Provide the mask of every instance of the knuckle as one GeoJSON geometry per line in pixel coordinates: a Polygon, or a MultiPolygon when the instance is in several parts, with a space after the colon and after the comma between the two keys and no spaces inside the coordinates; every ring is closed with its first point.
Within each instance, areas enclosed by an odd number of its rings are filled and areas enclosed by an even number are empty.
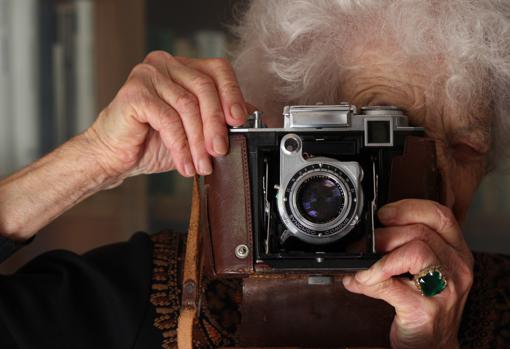
{"type": "Polygon", "coordinates": [[[386,277],[391,274],[391,270],[392,260],[392,255],[390,254],[383,257],[380,262],[380,269],[385,278],[386,277]]]}
{"type": "Polygon", "coordinates": [[[461,284],[459,290],[462,292],[468,292],[471,288],[473,284],[474,280],[474,275],[473,270],[468,264],[464,263],[460,263],[460,264],[456,269],[456,273],[458,273],[461,284]]]}
{"type": "Polygon", "coordinates": [[[416,240],[426,241],[430,240],[430,236],[431,234],[430,230],[426,225],[422,224],[415,224],[411,226],[411,231],[416,240]]]}
{"type": "Polygon", "coordinates": [[[376,288],[375,290],[377,294],[382,295],[390,293],[393,291],[395,284],[394,286],[395,280],[391,278],[379,283],[374,286],[376,288]]]}
{"type": "Polygon", "coordinates": [[[191,82],[196,88],[197,88],[198,92],[209,92],[214,89],[215,89],[215,85],[213,80],[209,77],[203,74],[199,74],[193,78],[191,82]]]}
{"type": "Polygon", "coordinates": [[[170,107],[162,106],[160,106],[159,113],[158,112],[159,123],[161,127],[161,128],[165,129],[174,128],[175,122],[176,122],[173,111],[170,107]]]}
{"type": "Polygon", "coordinates": [[[229,61],[228,60],[224,58],[219,57],[217,58],[211,58],[207,59],[208,64],[212,67],[216,69],[226,69],[230,70],[231,69],[231,65],[229,61]]]}
{"type": "Polygon", "coordinates": [[[414,256],[423,256],[427,253],[430,252],[430,249],[426,242],[425,242],[421,240],[415,240],[411,242],[410,241],[409,246],[408,253],[414,256]]]}
{"type": "Polygon", "coordinates": [[[438,320],[432,315],[435,311],[431,309],[435,306],[432,304],[423,304],[420,306],[416,306],[414,310],[413,316],[409,318],[403,317],[399,321],[404,328],[420,328],[422,333],[427,333],[431,334],[434,332],[435,322],[438,320]]]}
{"type": "Polygon", "coordinates": [[[473,272],[475,261],[473,253],[469,249],[466,249],[465,254],[464,252],[466,266],[470,271],[472,274],[473,272]]]}
{"type": "Polygon", "coordinates": [[[153,65],[145,63],[140,63],[134,67],[132,72],[134,77],[135,76],[153,76],[159,72],[157,70],[153,65]]]}
{"type": "Polygon", "coordinates": [[[392,276],[392,263],[390,258],[386,258],[386,257],[382,259],[380,263],[380,270],[384,278],[388,278],[388,277],[392,276]]]}
{"type": "Polygon", "coordinates": [[[170,146],[173,155],[177,154],[184,155],[186,151],[187,153],[188,147],[187,140],[183,132],[179,132],[173,136],[169,143],[169,148],[170,146]]]}
{"type": "Polygon", "coordinates": [[[130,102],[130,103],[143,101],[147,95],[147,89],[143,83],[143,82],[138,79],[132,79],[123,86],[122,86],[118,93],[118,96],[121,100],[130,102]]]}
{"type": "Polygon", "coordinates": [[[439,224],[437,225],[440,227],[440,231],[444,231],[450,229],[456,225],[456,222],[452,212],[451,211],[448,207],[435,203],[434,202],[434,206],[439,224]]]}
{"type": "Polygon", "coordinates": [[[204,125],[206,125],[208,129],[207,132],[213,134],[222,134],[222,135],[226,133],[226,125],[224,119],[224,115],[221,110],[213,110],[215,111],[211,111],[206,115],[204,115],[203,121],[204,125]]]}
{"type": "Polygon", "coordinates": [[[153,51],[148,54],[145,58],[144,62],[147,63],[152,63],[159,62],[170,59],[172,57],[168,52],[160,50],[156,50],[158,51],[153,51]]]}
{"type": "Polygon", "coordinates": [[[240,94],[240,88],[236,81],[228,80],[230,81],[226,81],[222,86],[222,92],[229,95],[233,95],[235,96],[240,94]]]}
{"type": "Polygon", "coordinates": [[[176,105],[176,109],[181,113],[193,113],[197,112],[199,108],[199,104],[197,98],[193,95],[187,92],[183,92],[177,96],[176,97],[175,103],[176,105]]]}
{"type": "Polygon", "coordinates": [[[465,293],[468,293],[471,289],[473,285],[474,281],[474,276],[472,272],[471,272],[467,274],[466,274],[463,286],[463,291],[465,291],[465,293]]]}
{"type": "Polygon", "coordinates": [[[410,266],[413,270],[417,268],[415,272],[418,272],[429,259],[432,252],[429,246],[424,241],[418,240],[412,241],[414,242],[409,243],[409,247],[405,254],[404,258],[410,262],[410,266]]]}
{"type": "Polygon", "coordinates": [[[439,304],[435,302],[431,302],[427,307],[426,311],[424,314],[424,323],[432,324],[436,323],[437,320],[441,312],[441,309],[439,304]]]}

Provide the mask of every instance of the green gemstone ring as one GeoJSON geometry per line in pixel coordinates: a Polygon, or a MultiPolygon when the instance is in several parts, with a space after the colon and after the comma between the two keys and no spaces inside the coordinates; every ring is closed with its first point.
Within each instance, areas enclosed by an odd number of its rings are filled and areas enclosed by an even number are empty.
{"type": "Polygon", "coordinates": [[[430,297],[434,296],[442,292],[447,286],[447,281],[444,276],[442,270],[441,266],[437,265],[433,265],[424,269],[419,273],[414,276],[414,281],[416,286],[423,296],[430,297]]]}

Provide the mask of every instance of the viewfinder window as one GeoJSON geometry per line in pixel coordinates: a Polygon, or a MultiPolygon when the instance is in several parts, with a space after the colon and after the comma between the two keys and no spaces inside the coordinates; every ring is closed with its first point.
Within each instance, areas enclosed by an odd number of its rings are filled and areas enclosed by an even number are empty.
{"type": "Polygon", "coordinates": [[[392,146],[393,142],[392,135],[392,128],[390,120],[366,120],[365,138],[365,146],[392,146]]]}

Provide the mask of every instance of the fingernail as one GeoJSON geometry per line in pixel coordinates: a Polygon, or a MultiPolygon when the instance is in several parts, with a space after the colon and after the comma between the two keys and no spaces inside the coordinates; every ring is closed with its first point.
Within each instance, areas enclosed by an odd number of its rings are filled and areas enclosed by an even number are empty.
{"type": "Polygon", "coordinates": [[[359,282],[364,284],[368,282],[370,278],[370,273],[368,270],[364,270],[364,271],[357,272],[355,275],[356,280],[359,282]]]}
{"type": "Polygon", "coordinates": [[[352,281],[353,277],[349,275],[345,276],[344,276],[342,280],[344,286],[348,286],[352,281]]]}
{"type": "Polygon", "coordinates": [[[231,112],[232,117],[237,120],[240,121],[244,120],[246,116],[246,114],[243,108],[239,104],[236,104],[232,105],[230,110],[231,112]]]}
{"type": "Polygon", "coordinates": [[[217,154],[224,155],[227,153],[228,147],[227,143],[225,138],[221,136],[215,136],[215,138],[213,140],[213,149],[217,154]]]}
{"type": "Polygon", "coordinates": [[[185,164],[184,169],[186,175],[190,177],[195,175],[195,170],[193,164],[190,162],[189,162],[185,164]]]}
{"type": "Polygon", "coordinates": [[[198,165],[199,171],[201,175],[208,175],[212,173],[212,168],[210,160],[206,158],[202,159],[200,159],[198,165]]]}
{"type": "Polygon", "coordinates": [[[393,219],[396,215],[397,214],[397,210],[395,207],[387,206],[383,206],[378,212],[378,217],[382,220],[389,220],[393,219]]]}

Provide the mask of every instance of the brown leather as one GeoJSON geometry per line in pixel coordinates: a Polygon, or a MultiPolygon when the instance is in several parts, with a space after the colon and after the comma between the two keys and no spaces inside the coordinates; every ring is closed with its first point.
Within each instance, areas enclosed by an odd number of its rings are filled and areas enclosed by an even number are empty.
{"type": "Polygon", "coordinates": [[[214,169],[212,175],[205,177],[205,183],[209,185],[207,200],[209,222],[215,271],[217,276],[227,276],[231,274],[249,274],[253,272],[253,262],[251,200],[246,138],[242,135],[232,135],[230,139],[230,150],[228,155],[219,158],[215,158],[213,163],[214,169]],[[236,257],[235,250],[238,245],[246,245],[249,250],[249,255],[243,259],[236,257]]]}
{"type": "MultiPolygon", "coordinates": [[[[205,270],[211,270],[214,277],[244,277],[243,295],[241,310],[242,321],[239,330],[239,347],[297,347],[301,348],[308,347],[389,347],[389,331],[394,315],[394,309],[384,302],[346,291],[341,283],[341,275],[334,276],[332,285],[308,285],[308,275],[292,274],[253,274],[251,203],[246,140],[243,135],[235,135],[230,138],[230,155],[213,160],[215,169],[212,175],[205,178],[205,185],[202,191],[202,198],[205,202],[203,218],[205,270]],[[247,259],[240,259],[235,256],[235,247],[241,244],[246,244],[251,252],[247,259]]],[[[394,201],[406,198],[418,198],[440,201],[440,175],[436,165],[435,143],[432,139],[408,136],[403,154],[392,161],[388,200],[394,201]]]]}
{"type": "Polygon", "coordinates": [[[341,283],[341,276],[336,276],[332,285],[308,285],[308,276],[288,274],[271,276],[253,276],[244,280],[241,310],[242,318],[241,326],[239,330],[240,346],[275,347],[281,346],[316,347],[368,346],[379,347],[389,347],[389,331],[394,315],[394,309],[385,302],[348,292],[341,283]]]}
{"type": "Polygon", "coordinates": [[[388,201],[392,202],[408,198],[425,199],[442,202],[441,193],[441,178],[440,173],[436,164],[436,150],[435,141],[431,138],[411,136],[407,136],[405,142],[404,151],[402,155],[394,157],[392,161],[391,172],[389,184],[389,192],[388,201]]]}
{"type": "Polygon", "coordinates": [[[201,212],[202,212],[200,224],[201,224],[202,234],[203,239],[202,256],[203,260],[202,275],[207,278],[210,279],[217,277],[214,268],[214,264],[210,231],[209,223],[208,208],[208,198],[209,184],[202,184],[200,188],[200,196],[201,212]]]}
{"type": "Polygon", "coordinates": [[[199,308],[199,300],[201,288],[202,248],[202,244],[200,222],[201,210],[198,177],[195,176],[192,194],[191,212],[190,216],[185,255],[183,270],[183,279],[180,316],[178,320],[177,337],[178,349],[193,349],[193,324],[199,308]]]}

